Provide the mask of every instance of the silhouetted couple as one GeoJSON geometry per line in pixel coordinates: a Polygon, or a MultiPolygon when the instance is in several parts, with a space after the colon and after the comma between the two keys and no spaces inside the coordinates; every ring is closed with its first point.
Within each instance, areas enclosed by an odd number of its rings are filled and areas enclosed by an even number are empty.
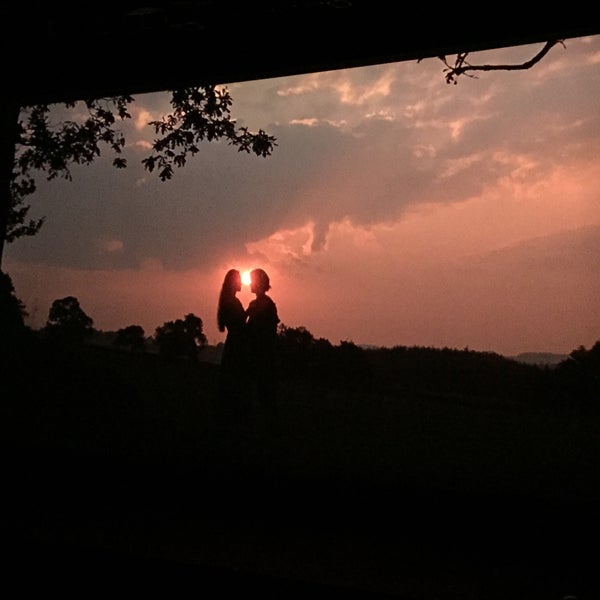
{"type": "Polygon", "coordinates": [[[253,406],[257,406],[267,430],[273,429],[277,415],[276,397],[277,379],[277,355],[276,357],[278,315],[276,305],[267,292],[271,287],[269,278],[265,270],[256,268],[250,272],[251,292],[256,296],[245,310],[237,295],[242,286],[241,273],[236,269],[229,270],[224,279],[220,293],[217,314],[218,330],[227,332],[222,354],[219,387],[219,399],[225,418],[229,420],[229,425],[248,425],[253,406]]]}

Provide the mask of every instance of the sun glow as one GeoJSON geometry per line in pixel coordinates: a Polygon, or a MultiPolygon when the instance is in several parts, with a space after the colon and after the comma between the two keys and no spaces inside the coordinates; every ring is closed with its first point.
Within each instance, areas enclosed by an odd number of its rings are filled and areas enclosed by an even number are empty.
{"type": "Polygon", "coordinates": [[[248,269],[247,271],[243,271],[241,275],[242,280],[242,284],[247,286],[250,285],[251,281],[250,272],[248,269]]]}

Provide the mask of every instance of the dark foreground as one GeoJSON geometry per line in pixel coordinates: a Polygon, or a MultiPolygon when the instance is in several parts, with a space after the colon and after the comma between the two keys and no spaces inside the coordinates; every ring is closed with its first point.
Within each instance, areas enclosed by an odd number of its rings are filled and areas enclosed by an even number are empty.
{"type": "Polygon", "coordinates": [[[265,598],[326,598],[481,599],[533,599],[598,598],[600,591],[597,569],[598,507],[589,500],[550,501],[532,498],[434,490],[417,490],[360,485],[340,480],[289,480],[284,473],[220,464],[217,470],[178,464],[128,465],[44,455],[22,460],[18,469],[4,472],[3,547],[3,583],[13,582],[22,593],[62,593],[86,597],[91,593],[193,593],[208,597],[253,596],[265,598]]]}
{"type": "Polygon", "coordinates": [[[400,598],[406,600],[579,600],[600,598],[597,543],[600,531],[598,416],[592,413],[540,411],[474,403],[448,402],[448,398],[392,398],[288,387],[282,395],[279,426],[266,434],[258,419],[251,428],[223,431],[213,417],[216,371],[209,365],[163,365],[152,356],[124,361],[113,353],[64,354],[44,350],[3,361],[3,397],[0,403],[2,502],[2,584],[22,596],[58,595],[75,597],[136,595],[283,598],[400,598]]]}

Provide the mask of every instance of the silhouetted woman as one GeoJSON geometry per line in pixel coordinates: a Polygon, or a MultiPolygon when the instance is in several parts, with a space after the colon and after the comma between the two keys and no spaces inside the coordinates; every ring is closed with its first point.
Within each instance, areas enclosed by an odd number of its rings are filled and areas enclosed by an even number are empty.
{"type": "Polygon", "coordinates": [[[251,273],[251,292],[255,294],[255,299],[250,302],[247,309],[247,322],[246,326],[248,335],[250,364],[250,374],[258,403],[265,419],[266,427],[272,427],[277,414],[276,399],[277,375],[277,326],[280,320],[278,316],[276,304],[266,293],[271,287],[269,277],[263,269],[253,269],[251,273]]]}
{"type": "Polygon", "coordinates": [[[246,313],[242,304],[237,295],[242,285],[240,272],[236,269],[230,269],[226,274],[220,292],[217,313],[217,323],[220,332],[227,332],[221,359],[219,388],[220,400],[227,405],[220,407],[228,412],[241,409],[241,405],[234,406],[242,402],[247,394],[248,375],[247,350],[247,338],[245,329],[246,313]]]}

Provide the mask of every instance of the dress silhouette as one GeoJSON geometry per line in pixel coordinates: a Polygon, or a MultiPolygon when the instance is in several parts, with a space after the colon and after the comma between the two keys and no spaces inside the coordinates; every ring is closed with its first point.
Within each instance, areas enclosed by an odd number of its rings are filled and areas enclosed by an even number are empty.
{"type": "Polygon", "coordinates": [[[217,315],[217,321],[218,327],[221,332],[227,331],[221,358],[219,385],[219,398],[222,405],[221,408],[229,413],[231,418],[235,418],[247,398],[248,380],[248,352],[246,330],[246,312],[237,294],[241,289],[241,273],[236,269],[231,269],[226,273],[219,296],[217,315]]]}

